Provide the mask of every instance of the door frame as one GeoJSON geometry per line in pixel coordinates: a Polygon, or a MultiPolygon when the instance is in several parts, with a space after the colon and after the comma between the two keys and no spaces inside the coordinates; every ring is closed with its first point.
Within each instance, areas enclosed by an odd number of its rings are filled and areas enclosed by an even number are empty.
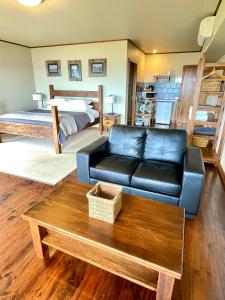
{"type": "Polygon", "coordinates": [[[127,77],[127,86],[126,90],[127,90],[126,94],[127,94],[125,114],[125,120],[127,125],[128,121],[128,114],[129,96],[129,88],[130,70],[130,65],[131,63],[134,64],[136,69],[133,83],[133,94],[135,97],[133,96],[131,106],[131,126],[134,126],[135,117],[136,103],[136,95],[137,75],[138,64],[130,59],[131,58],[128,58],[127,71],[128,76],[127,77]]]}
{"type": "MultiPolygon", "coordinates": [[[[183,93],[184,77],[184,71],[185,67],[196,67],[196,69],[198,65],[196,64],[190,64],[186,65],[187,64],[183,65],[182,72],[182,78],[180,90],[180,101],[178,103],[179,105],[177,111],[177,119],[176,123],[185,124],[186,124],[188,123],[180,122],[181,106],[181,102],[183,98],[183,93]]],[[[197,79],[197,75],[196,73],[196,77],[197,79]]]]}

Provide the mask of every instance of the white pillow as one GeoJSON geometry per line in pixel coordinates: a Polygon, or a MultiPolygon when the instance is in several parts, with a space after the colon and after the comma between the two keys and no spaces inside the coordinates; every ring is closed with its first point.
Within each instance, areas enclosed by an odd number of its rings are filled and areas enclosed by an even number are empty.
{"type": "Polygon", "coordinates": [[[47,100],[47,105],[50,106],[58,106],[58,107],[63,105],[65,103],[65,99],[63,98],[55,98],[57,99],[52,99],[48,101],[47,100]]]}
{"type": "Polygon", "coordinates": [[[66,101],[63,105],[63,109],[66,109],[76,111],[86,111],[89,107],[88,103],[83,100],[73,100],[69,101],[66,101]]]}
{"type": "Polygon", "coordinates": [[[58,110],[71,111],[87,111],[88,109],[92,109],[93,107],[94,106],[88,104],[93,102],[89,100],[86,100],[88,101],[81,99],[73,100],[69,99],[57,98],[58,99],[53,99],[47,102],[47,109],[51,109],[51,106],[57,106],[58,108],[58,110]]]}
{"type": "Polygon", "coordinates": [[[74,101],[72,102],[77,101],[82,101],[87,104],[91,104],[93,101],[89,99],[85,99],[73,98],[64,98],[65,102],[69,102],[74,101]]]}
{"type": "Polygon", "coordinates": [[[46,102],[49,103],[51,105],[56,105],[58,102],[59,104],[66,101],[65,100],[64,98],[53,98],[55,99],[51,99],[46,102]]]}

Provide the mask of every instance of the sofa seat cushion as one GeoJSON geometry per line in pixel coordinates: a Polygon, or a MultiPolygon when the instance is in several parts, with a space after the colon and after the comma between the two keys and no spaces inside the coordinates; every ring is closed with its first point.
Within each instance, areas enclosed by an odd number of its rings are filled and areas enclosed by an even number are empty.
{"type": "Polygon", "coordinates": [[[105,157],[104,157],[98,162],[94,165],[90,167],[90,177],[99,180],[107,181],[108,182],[117,183],[121,185],[130,186],[131,178],[131,177],[139,162],[139,160],[131,157],[120,156],[114,155],[110,155],[105,157]]]}
{"type": "Polygon", "coordinates": [[[159,161],[142,161],[139,165],[133,175],[131,181],[131,186],[136,188],[168,195],[172,196],[179,197],[181,192],[182,172],[181,168],[178,165],[171,163],[159,161]]]}

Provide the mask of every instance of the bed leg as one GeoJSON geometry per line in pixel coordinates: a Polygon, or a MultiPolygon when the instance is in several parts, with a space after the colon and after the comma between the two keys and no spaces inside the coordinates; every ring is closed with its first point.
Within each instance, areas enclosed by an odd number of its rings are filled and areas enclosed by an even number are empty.
{"type": "Polygon", "coordinates": [[[51,111],[53,126],[53,135],[55,147],[55,151],[57,155],[58,154],[62,153],[61,145],[59,143],[58,136],[60,127],[59,129],[59,122],[58,111],[57,106],[53,106],[51,107],[51,111]]]}
{"type": "Polygon", "coordinates": [[[57,141],[54,141],[55,145],[55,150],[56,154],[61,154],[62,153],[62,149],[60,144],[58,142],[58,138],[57,141]]]}
{"type": "Polygon", "coordinates": [[[0,143],[3,143],[2,138],[2,134],[0,132],[0,143]]]}

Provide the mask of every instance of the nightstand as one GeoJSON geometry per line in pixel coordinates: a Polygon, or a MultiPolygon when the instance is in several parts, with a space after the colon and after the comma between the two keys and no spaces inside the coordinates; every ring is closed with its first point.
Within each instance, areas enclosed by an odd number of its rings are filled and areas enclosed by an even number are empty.
{"type": "Polygon", "coordinates": [[[111,127],[113,125],[120,124],[120,114],[116,114],[112,115],[106,113],[104,114],[103,115],[103,126],[104,130],[108,131],[111,127]]]}

